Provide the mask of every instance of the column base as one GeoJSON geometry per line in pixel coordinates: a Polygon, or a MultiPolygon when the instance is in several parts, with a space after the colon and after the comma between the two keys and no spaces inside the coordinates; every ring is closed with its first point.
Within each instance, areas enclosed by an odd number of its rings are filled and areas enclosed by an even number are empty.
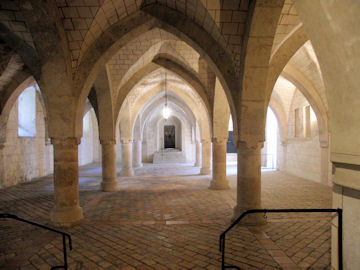
{"type": "Polygon", "coordinates": [[[68,227],[78,224],[79,224],[83,217],[83,212],[81,207],[80,206],[72,207],[68,207],[60,208],[55,206],[51,211],[50,214],[51,223],[55,226],[68,227]]]}
{"type": "Polygon", "coordinates": [[[134,174],[134,170],[131,168],[122,168],[120,174],[120,176],[126,177],[129,176],[133,176],[134,174]]]}
{"type": "Polygon", "coordinates": [[[213,179],[210,183],[209,189],[214,190],[226,190],[230,189],[229,182],[226,178],[220,181],[217,181],[213,179]]]}
{"type": "Polygon", "coordinates": [[[101,187],[102,191],[109,192],[119,191],[118,190],[118,186],[117,186],[118,184],[116,180],[117,179],[108,180],[110,179],[103,179],[102,184],[101,182],[101,187]]]}
{"type": "MultiPolygon", "coordinates": [[[[242,219],[239,224],[242,225],[248,225],[252,226],[259,225],[265,225],[267,222],[265,218],[263,213],[252,213],[254,214],[249,214],[242,219]]],[[[244,209],[246,208],[239,207],[238,205],[234,207],[232,221],[235,221],[244,211],[249,210],[250,210],[250,208],[244,209]]],[[[251,209],[261,209],[255,207],[251,209]]]]}

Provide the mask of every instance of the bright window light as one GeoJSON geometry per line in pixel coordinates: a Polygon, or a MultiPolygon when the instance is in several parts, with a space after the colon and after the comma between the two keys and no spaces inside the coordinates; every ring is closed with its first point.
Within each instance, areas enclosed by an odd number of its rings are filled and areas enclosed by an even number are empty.
{"type": "Polygon", "coordinates": [[[36,136],[36,91],[34,86],[30,86],[23,91],[20,95],[18,99],[18,137],[32,137],[36,136]]]}
{"type": "Polygon", "coordinates": [[[231,115],[230,116],[228,127],[228,131],[233,131],[233,123],[231,115]]]}
{"type": "Polygon", "coordinates": [[[83,136],[87,136],[90,132],[91,118],[91,116],[90,111],[88,111],[83,118],[83,136]]]}
{"type": "Polygon", "coordinates": [[[267,149],[266,154],[267,152],[267,162],[266,167],[272,168],[276,168],[277,164],[277,147],[278,127],[278,123],[276,117],[271,108],[268,107],[266,125],[266,131],[267,149]]]}
{"type": "Polygon", "coordinates": [[[316,115],[311,106],[310,109],[310,121],[313,122],[317,121],[316,115]]]}

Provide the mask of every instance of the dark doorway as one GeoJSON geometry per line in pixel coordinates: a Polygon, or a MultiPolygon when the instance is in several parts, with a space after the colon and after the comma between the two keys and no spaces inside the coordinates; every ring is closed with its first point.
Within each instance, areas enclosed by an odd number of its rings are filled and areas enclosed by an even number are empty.
{"type": "Polygon", "coordinates": [[[173,125],[165,125],[164,128],[164,148],[175,148],[175,126],[173,125]]]}

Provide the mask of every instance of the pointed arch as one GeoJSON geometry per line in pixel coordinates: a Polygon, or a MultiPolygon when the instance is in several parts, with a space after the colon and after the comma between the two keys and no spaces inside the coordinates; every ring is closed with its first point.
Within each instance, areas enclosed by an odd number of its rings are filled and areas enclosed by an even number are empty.
{"type": "Polygon", "coordinates": [[[226,50],[207,32],[193,21],[188,20],[186,16],[180,12],[158,4],[147,6],[122,20],[114,24],[95,41],[88,49],[79,65],[75,86],[79,97],[78,106],[77,119],[82,115],[81,108],[83,108],[80,103],[84,103],[90,89],[97,75],[111,57],[123,46],[129,41],[141,34],[155,27],[162,29],[171,33],[178,37],[187,43],[202,55],[209,63],[219,78],[226,92],[230,105],[231,110],[235,113],[235,108],[233,100],[238,100],[240,86],[238,73],[236,74],[230,52],[226,50]]]}

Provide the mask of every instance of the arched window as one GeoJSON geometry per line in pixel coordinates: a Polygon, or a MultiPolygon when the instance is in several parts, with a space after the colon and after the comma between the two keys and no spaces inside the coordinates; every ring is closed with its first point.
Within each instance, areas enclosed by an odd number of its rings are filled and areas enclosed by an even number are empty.
{"type": "Polygon", "coordinates": [[[24,90],[20,95],[18,99],[18,137],[32,137],[36,136],[36,91],[34,86],[30,86],[24,90]]]}

